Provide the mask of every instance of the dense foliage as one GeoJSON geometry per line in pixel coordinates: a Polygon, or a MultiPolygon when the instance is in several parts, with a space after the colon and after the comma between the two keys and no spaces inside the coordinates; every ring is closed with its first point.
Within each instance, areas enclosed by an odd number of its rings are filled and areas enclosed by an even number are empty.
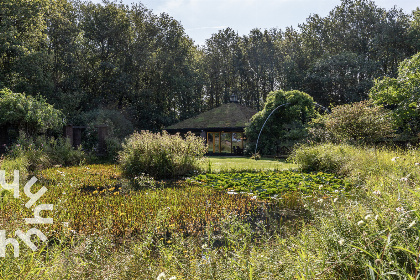
{"type": "Polygon", "coordinates": [[[135,128],[157,130],[181,120],[198,114],[228,101],[231,94],[237,94],[240,103],[259,110],[263,108],[268,93],[279,89],[304,91],[313,97],[315,101],[326,106],[365,100],[375,77],[396,77],[398,63],[420,51],[419,39],[420,35],[419,11],[410,16],[395,8],[386,11],[368,0],[344,0],[325,17],[313,14],[297,28],[261,30],[253,28],[248,35],[240,36],[229,27],[211,36],[203,46],[195,46],[180,23],[166,14],[156,15],[141,4],[129,6],[107,1],[102,4],[95,4],[87,1],[49,0],[6,0],[0,2],[0,88],[8,87],[15,92],[24,92],[31,96],[41,95],[57,108],[62,109],[69,122],[81,113],[102,108],[117,110],[124,113],[135,128]]]}
{"type": "Polygon", "coordinates": [[[385,78],[375,81],[375,85],[371,90],[371,97],[376,103],[385,105],[393,109],[395,119],[402,135],[409,138],[412,137],[418,137],[420,132],[420,74],[420,52],[412,57],[401,62],[398,69],[398,77],[394,78],[385,77],[385,78]]]}
{"type": "Polygon", "coordinates": [[[254,152],[258,140],[258,152],[265,154],[272,154],[288,152],[294,144],[303,139],[307,136],[305,124],[315,117],[316,113],[313,99],[308,94],[298,91],[286,91],[279,90],[270,93],[267,98],[266,104],[262,110],[253,116],[250,124],[246,127],[245,132],[247,136],[247,148],[248,152],[254,152]],[[258,138],[261,130],[261,136],[258,138]]]}
{"type": "Polygon", "coordinates": [[[310,132],[312,140],[319,141],[325,141],[346,142],[356,144],[372,144],[382,140],[383,141],[394,136],[395,129],[394,120],[391,111],[386,109],[381,106],[374,105],[371,101],[362,101],[349,104],[341,105],[332,108],[331,113],[323,115],[311,122],[311,127],[310,132]]]}
{"type": "Polygon", "coordinates": [[[48,104],[42,96],[38,98],[21,93],[15,93],[7,89],[2,89],[0,92],[0,126],[9,126],[26,132],[31,134],[44,133],[48,131],[60,131],[63,124],[63,116],[60,110],[55,109],[52,105],[48,104]]]}
{"type": "Polygon", "coordinates": [[[19,170],[23,179],[26,175],[33,174],[47,168],[54,166],[62,166],[77,165],[83,163],[86,158],[86,154],[81,149],[81,147],[75,148],[72,146],[68,138],[59,137],[59,138],[40,136],[28,136],[21,132],[16,142],[11,146],[6,148],[7,152],[0,163],[1,163],[1,170],[5,170],[11,174],[13,170],[19,170]]]}
{"type": "Polygon", "coordinates": [[[136,132],[129,137],[123,145],[123,149],[119,154],[119,161],[123,172],[125,176],[132,180],[139,176],[146,174],[156,179],[169,178],[174,178],[192,173],[199,169],[199,160],[203,157],[207,150],[202,138],[195,136],[188,132],[183,139],[179,134],[171,135],[164,131],[161,133],[152,133],[144,130],[140,133],[136,132]]]}

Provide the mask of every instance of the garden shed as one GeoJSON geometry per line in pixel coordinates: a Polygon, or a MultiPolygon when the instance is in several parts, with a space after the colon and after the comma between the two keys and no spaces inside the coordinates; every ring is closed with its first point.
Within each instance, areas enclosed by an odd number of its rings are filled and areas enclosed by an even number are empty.
{"type": "Polygon", "coordinates": [[[233,96],[230,103],[224,104],[220,106],[194,117],[165,128],[168,133],[186,133],[189,131],[206,139],[209,154],[225,154],[234,154],[241,155],[245,146],[246,138],[244,134],[244,128],[251,118],[257,111],[251,108],[239,104],[233,96]]]}

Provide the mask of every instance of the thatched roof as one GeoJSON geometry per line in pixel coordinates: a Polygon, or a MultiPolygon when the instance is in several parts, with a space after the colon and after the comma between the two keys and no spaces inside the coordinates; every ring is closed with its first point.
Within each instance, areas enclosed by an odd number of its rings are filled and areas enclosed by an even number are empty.
{"type": "Polygon", "coordinates": [[[186,131],[188,130],[195,131],[199,130],[220,129],[229,129],[244,128],[251,118],[257,111],[248,107],[241,105],[238,103],[227,103],[208,111],[198,115],[198,116],[185,120],[173,125],[166,128],[165,129],[169,131],[182,130],[186,131]]]}

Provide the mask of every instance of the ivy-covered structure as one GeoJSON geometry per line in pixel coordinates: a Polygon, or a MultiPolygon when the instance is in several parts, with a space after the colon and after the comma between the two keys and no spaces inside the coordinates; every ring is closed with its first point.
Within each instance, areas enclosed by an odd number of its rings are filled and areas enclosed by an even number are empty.
{"type": "Polygon", "coordinates": [[[166,131],[170,133],[186,133],[189,131],[206,139],[209,154],[242,154],[245,146],[246,138],[244,134],[244,128],[251,118],[257,111],[248,107],[239,104],[233,96],[230,103],[225,104],[194,117],[165,128],[166,131]]]}

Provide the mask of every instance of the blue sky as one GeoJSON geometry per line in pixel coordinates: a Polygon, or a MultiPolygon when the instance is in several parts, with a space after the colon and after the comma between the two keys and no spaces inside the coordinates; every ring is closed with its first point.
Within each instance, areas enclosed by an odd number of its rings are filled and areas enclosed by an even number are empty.
{"type": "MultiPolygon", "coordinates": [[[[342,2],[339,0],[142,0],[141,2],[156,15],[165,12],[180,22],[185,29],[186,34],[194,40],[196,44],[203,45],[206,39],[210,38],[213,33],[217,33],[218,30],[230,27],[239,33],[240,36],[247,34],[252,28],[268,29],[273,27],[283,29],[288,26],[292,26],[297,28],[299,23],[303,23],[310,14],[317,14],[321,16],[327,16],[332,9],[342,2]]],[[[395,6],[404,10],[404,12],[408,13],[420,6],[419,0],[375,0],[376,5],[383,8],[389,9],[395,6]]],[[[125,4],[138,3],[134,0],[121,0],[125,4]]],[[[96,3],[101,3],[101,0],[92,0],[96,3]]]]}

